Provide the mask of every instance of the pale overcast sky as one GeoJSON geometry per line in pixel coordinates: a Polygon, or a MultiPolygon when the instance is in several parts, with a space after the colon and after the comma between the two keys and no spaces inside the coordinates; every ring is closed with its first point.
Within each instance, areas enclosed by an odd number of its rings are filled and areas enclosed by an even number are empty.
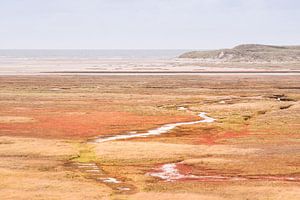
{"type": "Polygon", "coordinates": [[[287,44],[287,45],[300,44],[300,0],[295,0],[0,0],[0,49],[10,48],[75,49],[79,48],[106,49],[209,49],[233,46],[242,43],[287,44]]]}

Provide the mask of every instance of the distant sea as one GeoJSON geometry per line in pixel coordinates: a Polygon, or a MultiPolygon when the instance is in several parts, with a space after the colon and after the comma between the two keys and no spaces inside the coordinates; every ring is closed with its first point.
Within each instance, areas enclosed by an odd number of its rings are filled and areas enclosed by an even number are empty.
{"type": "Polygon", "coordinates": [[[0,58],[14,58],[37,59],[44,59],[42,58],[51,59],[126,59],[130,59],[149,58],[154,59],[152,58],[162,59],[175,58],[185,52],[189,51],[191,50],[182,50],[184,49],[176,50],[87,50],[45,50],[6,50],[2,49],[4,50],[0,50],[0,58]]]}

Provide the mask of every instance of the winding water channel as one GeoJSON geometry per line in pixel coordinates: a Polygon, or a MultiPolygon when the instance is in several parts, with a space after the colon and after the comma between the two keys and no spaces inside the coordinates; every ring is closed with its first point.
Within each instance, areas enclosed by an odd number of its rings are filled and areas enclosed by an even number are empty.
{"type": "MultiPolygon", "coordinates": [[[[162,165],[158,168],[154,169],[155,170],[147,174],[147,175],[158,178],[168,182],[183,180],[211,181],[241,181],[253,179],[265,180],[278,181],[300,181],[300,178],[296,177],[282,176],[228,176],[216,174],[204,175],[183,174],[179,169],[178,166],[183,164],[180,162],[178,163],[167,163],[162,165]]],[[[157,136],[168,133],[173,129],[180,126],[188,125],[192,125],[200,123],[211,123],[217,120],[209,116],[204,112],[197,114],[200,119],[196,121],[184,122],[172,123],[163,125],[157,128],[149,130],[143,133],[137,133],[137,131],[131,131],[126,134],[122,134],[113,136],[106,137],[100,136],[94,139],[90,140],[90,143],[100,143],[112,141],[146,137],[157,136]]],[[[116,178],[107,176],[95,163],[77,163],[77,167],[89,174],[96,180],[109,185],[115,190],[122,192],[131,191],[135,190],[135,187],[133,185],[127,184],[120,180],[116,178]]],[[[178,110],[183,111],[189,111],[188,108],[182,107],[178,107],[178,110]]]]}
{"type": "Polygon", "coordinates": [[[128,139],[135,138],[147,137],[152,136],[159,136],[159,135],[167,133],[173,129],[179,126],[187,125],[191,125],[201,123],[211,123],[215,121],[215,119],[208,116],[207,116],[205,112],[202,112],[197,115],[202,119],[200,120],[188,122],[183,122],[167,124],[164,125],[155,129],[152,129],[144,133],[128,132],[130,133],[119,135],[117,135],[109,137],[99,137],[93,140],[92,142],[97,143],[101,143],[111,141],[128,139]]]}

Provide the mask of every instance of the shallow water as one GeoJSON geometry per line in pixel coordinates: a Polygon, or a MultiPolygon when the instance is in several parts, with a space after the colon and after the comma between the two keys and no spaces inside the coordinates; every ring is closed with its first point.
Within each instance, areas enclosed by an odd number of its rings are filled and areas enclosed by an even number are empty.
{"type": "Polygon", "coordinates": [[[160,169],[159,168],[160,172],[154,172],[149,174],[150,176],[157,177],[164,180],[168,181],[172,181],[180,179],[185,178],[185,175],[179,173],[179,172],[176,167],[176,164],[174,163],[164,164],[160,169]]]}
{"type": "Polygon", "coordinates": [[[294,176],[273,176],[269,175],[267,176],[263,175],[251,176],[236,176],[214,175],[202,175],[184,174],[180,173],[180,172],[177,168],[177,164],[181,164],[179,163],[168,163],[163,165],[154,172],[149,173],[147,174],[153,177],[156,177],[168,182],[172,182],[180,180],[187,180],[208,181],[238,181],[255,180],[276,181],[287,181],[298,182],[300,181],[300,177],[294,176]]]}
{"type": "Polygon", "coordinates": [[[115,184],[120,183],[122,182],[120,181],[115,178],[114,178],[108,177],[110,178],[103,178],[97,179],[105,183],[117,183],[115,184]]]}
{"type": "Polygon", "coordinates": [[[153,136],[157,136],[168,132],[173,129],[179,126],[187,125],[191,125],[201,123],[211,123],[215,121],[215,119],[207,116],[205,112],[201,112],[198,116],[202,118],[201,120],[189,122],[181,122],[177,123],[167,124],[155,129],[150,130],[145,133],[139,133],[133,134],[133,132],[127,133],[129,134],[119,135],[103,138],[103,137],[96,138],[95,140],[92,141],[95,143],[99,143],[111,141],[126,139],[137,138],[153,136]]]}

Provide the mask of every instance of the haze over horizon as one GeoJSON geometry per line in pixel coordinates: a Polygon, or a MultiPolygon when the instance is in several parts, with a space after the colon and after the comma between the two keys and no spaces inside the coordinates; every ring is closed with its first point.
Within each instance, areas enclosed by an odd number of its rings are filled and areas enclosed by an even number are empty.
{"type": "Polygon", "coordinates": [[[255,0],[251,1],[241,0],[188,0],[184,1],[176,0],[155,0],[151,1],[141,0],[92,0],[88,1],[80,0],[55,0],[49,1],[27,0],[20,1],[16,0],[0,0],[0,49],[205,49],[230,48],[238,44],[247,43],[281,45],[300,45],[300,1],[294,0],[255,0]]]}

